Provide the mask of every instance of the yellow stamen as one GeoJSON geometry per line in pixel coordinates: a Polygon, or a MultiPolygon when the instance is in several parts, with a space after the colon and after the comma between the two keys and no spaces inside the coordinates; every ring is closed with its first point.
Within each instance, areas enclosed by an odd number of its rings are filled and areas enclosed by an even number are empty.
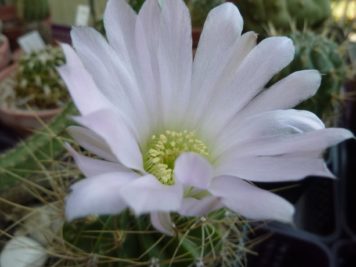
{"type": "Polygon", "coordinates": [[[179,132],[167,130],[165,132],[158,135],[153,135],[149,141],[146,152],[144,155],[144,167],[147,172],[153,174],[162,183],[168,185],[174,184],[173,170],[175,161],[180,154],[184,152],[194,152],[207,157],[209,156],[208,149],[204,142],[197,138],[195,132],[186,130],[179,132]]]}

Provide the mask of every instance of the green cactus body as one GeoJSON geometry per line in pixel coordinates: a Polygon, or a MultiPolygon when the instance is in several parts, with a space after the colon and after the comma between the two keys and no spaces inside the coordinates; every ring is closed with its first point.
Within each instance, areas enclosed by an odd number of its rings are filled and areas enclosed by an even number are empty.
{"type": "MultiPolygon", "coordinates": [[[[237,216],[226,217],[226,210],[220,210],[209,214],[203,218],[187,218],[181,217],[176,214],[171,214],[177,234],[175,237],[164,236],[151,228],[148,216],[143,215],[136,217],[127,210],[118,215],[112,216],[88,217],[63,226],[63,238],[72,246],[89,255],[95,255],[89,262],[93,262],[95,266],[111,267],[116,266],[175,266],[179,267],[192,266],[233,266],[240,267],[244,266],[246,250],[246,242],[249,229],[247,222],[242,220],[237,216]],[[113,262],[108,261],[109,257],[113,262]]],[[[87,266],[88,258],[81,257],[85,260],[83,265],[87,266]]],[[[68,266],[74,265],[68,260],[68,266]]],[[[76,261],[76,265],[83,266],[76,261]]]]}
{"type": "Polygon", "coordinates": [[[239,8],[244,18],[245,25],[245,29],[252,30],[261,33],[265,31],[269,24],[271,24],[278,30],[289,30],[291,26],[291,23],[296,23],[296,26],[300,29],[306,25],[313,26],[320,24],[330,16],[330,7],[331,5],[330,0],[235,0],[235,2],[239,8]]]}
{"type": "Polygon", "coordinates": [[[61,48],[48,46],[43,50],[30,53],[23,56],[20,59],[16,77],[16,83],[15,90],[17,99],[26,99],[26,101],[22,101],[24,105],[18,107],[26,109],[26,105],[34,109],[49,109],[61,107],[67,102],[68,98],[67,90],[63,81],[55,69],[66,62],[61,48]]]}
{"type": "Polygon", "coordinates": [[[309,110],[315,113],[320,117],[328,124],[332,124],[333,118],[340,96],[340,88],[346,76],[346,66],[344,62],[343,57],[337,44],[331,40],[323,36],[310,32],[293,32],[290,36],[296,46],[295,58],[290,65],[285,68],[275,79],[278,80],[293,72],[304,69],[318,69],[322,76],[321,85],[316,95],[309,100],[301,104],[300,108],[309,110]]]}
{"type": "Polygon", "coordinates": [[[66,128],[71,122],[69,116],[75,114],[75,108],[73,104],[69,103],[58,116],[54,118],[52,122],[17,145],[13,148],[0,155],[0,192],[16,184],[21,179],[31,176],[36,176],[41,170],[41,164],[45,165],[55,159],[64,152],[64,148],[63,143],[60,137],[64,132],[66,128]]]}
{"type": "Polygon", "coordinates": [[[49,5],[48,0],[22,0],[23,16],[24,20],[29,22],[40,21],[46,19],[49,15],[49,5]]]}

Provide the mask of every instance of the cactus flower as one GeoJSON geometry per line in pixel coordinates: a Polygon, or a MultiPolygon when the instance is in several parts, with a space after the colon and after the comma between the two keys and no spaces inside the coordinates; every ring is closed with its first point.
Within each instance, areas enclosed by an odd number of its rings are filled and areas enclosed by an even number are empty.
{"type": "Polygon", "coordinates": [[[320,84],[320,74],[314,70],[297,71],[270,87],[264,87],[272,77],[291,62],[295,53],[292,41],[285,37],[270,37],[256,45],[256,34],[252,32],[242,34],[243,20],[236,6],[228,2],[215,8],[208,14],[194,59],[192,53],[191,25],[189,11],[182,0],[166,0],[159,4],[157,0],[147,0],[137,15],[124,0],[109,0],[104,16],[107,39],[92,28],[83,27],[73,28],[71,33],[74,49],[67,45],[63,45],[67,64],[58,68],[81,115],[74,119],[80,126],[71,126],[68,131],[80,145],[98,157],[85,156],[68,147],[78,166],[86,177],[73,185],[66,201],[66,215],[69,220],[89,215],[117,214],[129,207],[135,214],[150,214],[152,225],[165,234],[174,234],[170,213],[175,212],[183,216],[202,216],[216,209],[227,208],[249,219],[292,222],[294,207],[284,199],[271,192],[258,188],[252,182],[279,182],[300,180],[309,175],[333,176],[326,166],[322,157],[322,150],[353,136],[345,129],[325,128],[321,120],[311,112],[291,109],[297,104],[315,94],[320,84]]]}

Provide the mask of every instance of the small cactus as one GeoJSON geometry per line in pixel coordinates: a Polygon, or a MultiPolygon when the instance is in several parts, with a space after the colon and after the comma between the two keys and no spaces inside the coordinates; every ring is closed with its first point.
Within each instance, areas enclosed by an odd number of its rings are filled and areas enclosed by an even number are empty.
{"type": "Polygon", "coordinates": [[[297,70],[306,69],[318,69],[322,76],[321,85],[316,95],[307,101],[301,104],[300,108],[312,111],[320,117],[328,124],[332,124],[335,111],[340,97],[340,89],[342,84],[346,77],[347,73],[346,63],[340,50],[340,46],[330,39],[324,36],[308,31],[303,32],[295,31],[289,36],[294,42],[295,48],[296,46],[295,58],[290,65],[285,68],[275,79],[278,80],[297,70]]]}
{"type": "Polygon", "coordinates": [[[49,109],[63,106],[68,100],[68,95],[64,83],[56,71],[56,67],[57,67],[65,63],[65,59],[61,48],[48,46],[43,50],[30,53],[22,56],[19,62],[19,65],[16,77],[16,83],[15,90],[17,99],[26,99],[20,108],[25,108],[29,106],[34,109],[49,109]]]}
{"type": "Polygon", "coordinates": [[[260,33],[265,32],[269,25],[273,25],[278,31],[289,30],[292,23],[295,23],[298,29],[302,29],[305,25],[310,26],[316,26],[326,20],[331,15],[331,5],[330,0],[236,0],[234,1],[237,5],[244,18],[245,25],[245,29],[255,31],[260,33]]]}
{"type": "Polygon", "coordinates": [[[48,0],[22,0],[20,4],[21,4],[21,11],[23,19],[28,22],[37,22],[45,19],[48,18],[49,14],[49,5],[48,0]]]}
{"type": "Polygon", "coordinates": [[[76,109],[72,103],[68,103],[61,113],[56,117],[45,127],[41,130],[35,133],[11,149],[0,155],[0,194],[20,181],[31,176],[40,176],[36,179],[43,179],[40,174],[42,173],[43,167],[49,164],[65,151],[62,138],[59,137],[64,133],[66,128],[72,123],[68,116],[75,114],[76,109]]]}

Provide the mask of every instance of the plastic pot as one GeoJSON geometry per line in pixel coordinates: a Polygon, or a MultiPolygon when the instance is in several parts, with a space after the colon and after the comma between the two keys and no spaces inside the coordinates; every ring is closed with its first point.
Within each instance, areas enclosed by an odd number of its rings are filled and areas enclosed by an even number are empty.
{"type": "Polygon", "coordinates": [[[247,267],[317,267],[332,267],[332,257],[326,246],[316,239],[297,230],[287,229],[278,229],[271,227],[257,230],[255,234],[257,238],[267,234],[270,237],[263,241],[253,248],[252,249],[253,252],[258,253],[255,255],[249,254],[247,261],[247,267]]]}
{"type": "Polygon", "coordinates": [[[356,242],[344,240],[337,243],[336,243],[333,249],[334,255],[335,255],[334,260],[334,266],[339,267],[355,267],[356,265],[356,242]]]}

